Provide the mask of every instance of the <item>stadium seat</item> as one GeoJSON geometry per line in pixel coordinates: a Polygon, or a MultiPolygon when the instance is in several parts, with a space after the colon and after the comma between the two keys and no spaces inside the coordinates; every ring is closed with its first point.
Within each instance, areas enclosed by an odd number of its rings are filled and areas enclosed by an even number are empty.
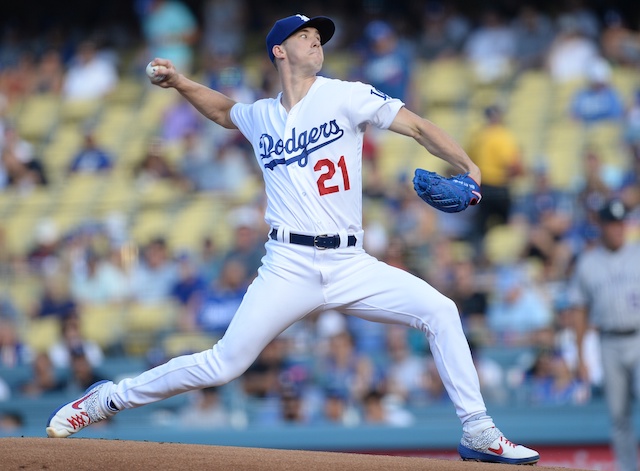
{"type": "Polygon", "coordinates": [[[103,350],[107,351],[121,341],[123,328],[123,307],[116,304],[88,304],[81,307],[80,314],[80,325],[81,331],[84,337],[89,340],[95,341],[103,350]]]}
{"type": "Polygon", "coordinates": [[[512,263],[519,259],[527,241],[526,227],[512,224],[499,224],[490,228],[485,237],[484,242],[484,249],[486,257],[493,265],[497,266],[512,263]]]}
{"type": "Polygon", "coordinates": [[[162,342],[162,347],[163,351],[167,357],[171,357],[203,351],[209,349],[219,340],[217,337],[202,333],[173,333],[164,338],[162,342]]]}
{"type": "Polygon", "coordinates": [[[60,339],[60,322],[58,318],[54,316],[45,317],[45,318],[30,320],[23,335],[26,344],[35,352],[41,352],[46,351],[55,343],[60,339]]]}
{"type": "Polygon", "coordinates": [[[126,353],[134,355],[143,355],[153,346],[154,346],[162,335],[172,331],[175,326],[177,314],[177,310],[172,303],[166,302],[167,303],[152,304],[134,303],[127,306],[123,314],[123,346],[126,353]]]}
{"type": "Polygon", "coordinates": [[[60,98],[54,94],[32,95],[24,99],[23,105],[17,115],[16,125],[20,136],[26,139],[34,141],[40,141],[46,138],[57,123],[60,104],[60,98]]]}
{"type": "Polygon", "coordinates": [[[102,103],[101,99],[88,99],[86,100],[63,100],[60,107],[60,118],[62,122],[68,123],[72,122],[79,123],[85,122],[95,117],[99,111],[102,103]]]}
{"type": "Polygon", "coordinates": [[[432,107],[444,105],[449,106],[462,104],[468,97],[470,89],[470,75],[468,66],[464,61],[456,59],[448,59],[430,62],[421,61],[416,64],[414,71],[414,80],[419,98],[424,108],[428,109],[432,107]]]}

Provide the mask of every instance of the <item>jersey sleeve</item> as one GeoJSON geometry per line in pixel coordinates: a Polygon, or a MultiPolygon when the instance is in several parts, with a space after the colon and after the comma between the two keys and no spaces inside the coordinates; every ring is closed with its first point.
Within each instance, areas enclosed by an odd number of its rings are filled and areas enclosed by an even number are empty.
{"type": "Polygon", "coordinates": [[[231,108],[230,117],[232,121],[238,128],[243,135],[251,142],[251,130],[255,128],[253,125],[253,112],[252,114],[253,105],[249,104],[237,103],[231,108]]]}
{"type": "Polygon", "coordinates": [[[350,112],[351,121],[356,126],[368,123],[380,129],[386,129],[391,125],[397,114],[404,104],[401,100],[393,98],[378,90],[373,86],[359,82],[355,82],[351,84],[352,88],[348,105],[350,112]]]}

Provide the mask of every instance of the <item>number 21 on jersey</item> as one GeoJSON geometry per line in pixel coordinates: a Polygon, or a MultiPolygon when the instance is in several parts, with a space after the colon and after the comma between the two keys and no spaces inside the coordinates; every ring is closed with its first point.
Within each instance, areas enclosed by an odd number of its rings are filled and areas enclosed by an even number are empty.
{"type": "Polygon", "coordinates": [[[314,170],[321,173],[317,181],[318,190],[321,196],[338,192],[342,189],[347,192],[350,188],[350,181],[344,156],[341,156],[337,164],[337,168],[336,170],[336,165],[332,160],[326,159],[319,159],[314,166],[314,170]],[[339,184],[333,185],[329,185],[329,181],[333,178],[337,170],[340,172],[342,177],[342,188],[339,184]]]}

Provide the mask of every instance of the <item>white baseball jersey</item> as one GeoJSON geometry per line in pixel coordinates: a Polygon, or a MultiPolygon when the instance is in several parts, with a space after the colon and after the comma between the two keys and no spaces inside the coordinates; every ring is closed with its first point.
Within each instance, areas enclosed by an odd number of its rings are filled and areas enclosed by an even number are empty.
{"type": "Polygon", "coordinates": [[[400,100],[391,98],[369,85],[321,77],[317,77],[306,96],[287,113],[280,101],[280,95],[274,99],[263,99],[251,104],[236,104],[231,111],[231,119],[253,146],[256,158],[263,171],[268,203],[265,216],[266,222],[273,227],[287,226],[293,231],[314,234],[337,233],[341,230],[356,233],[362,231],[362,185],[361,168],[363,135],[367,123],[382,129],[388,128],[403,104],[400,100]]]}

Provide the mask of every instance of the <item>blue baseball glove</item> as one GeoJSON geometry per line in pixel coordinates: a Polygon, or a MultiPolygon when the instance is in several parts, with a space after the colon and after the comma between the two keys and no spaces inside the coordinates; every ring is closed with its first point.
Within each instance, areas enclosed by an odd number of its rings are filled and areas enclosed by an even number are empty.
{"type": "Polygon", "coordinates": [[[441,211],[452,213],[463,211],[470,205],[474,205],[479,203],[481,199],[481,195],[479,186],[468,174],[461,174],[446,178],[434,172],[427,171],[422,169],[416,169],[414,179],[413,177],[414,188],[420,198],[433,207],[441,211]]]}

